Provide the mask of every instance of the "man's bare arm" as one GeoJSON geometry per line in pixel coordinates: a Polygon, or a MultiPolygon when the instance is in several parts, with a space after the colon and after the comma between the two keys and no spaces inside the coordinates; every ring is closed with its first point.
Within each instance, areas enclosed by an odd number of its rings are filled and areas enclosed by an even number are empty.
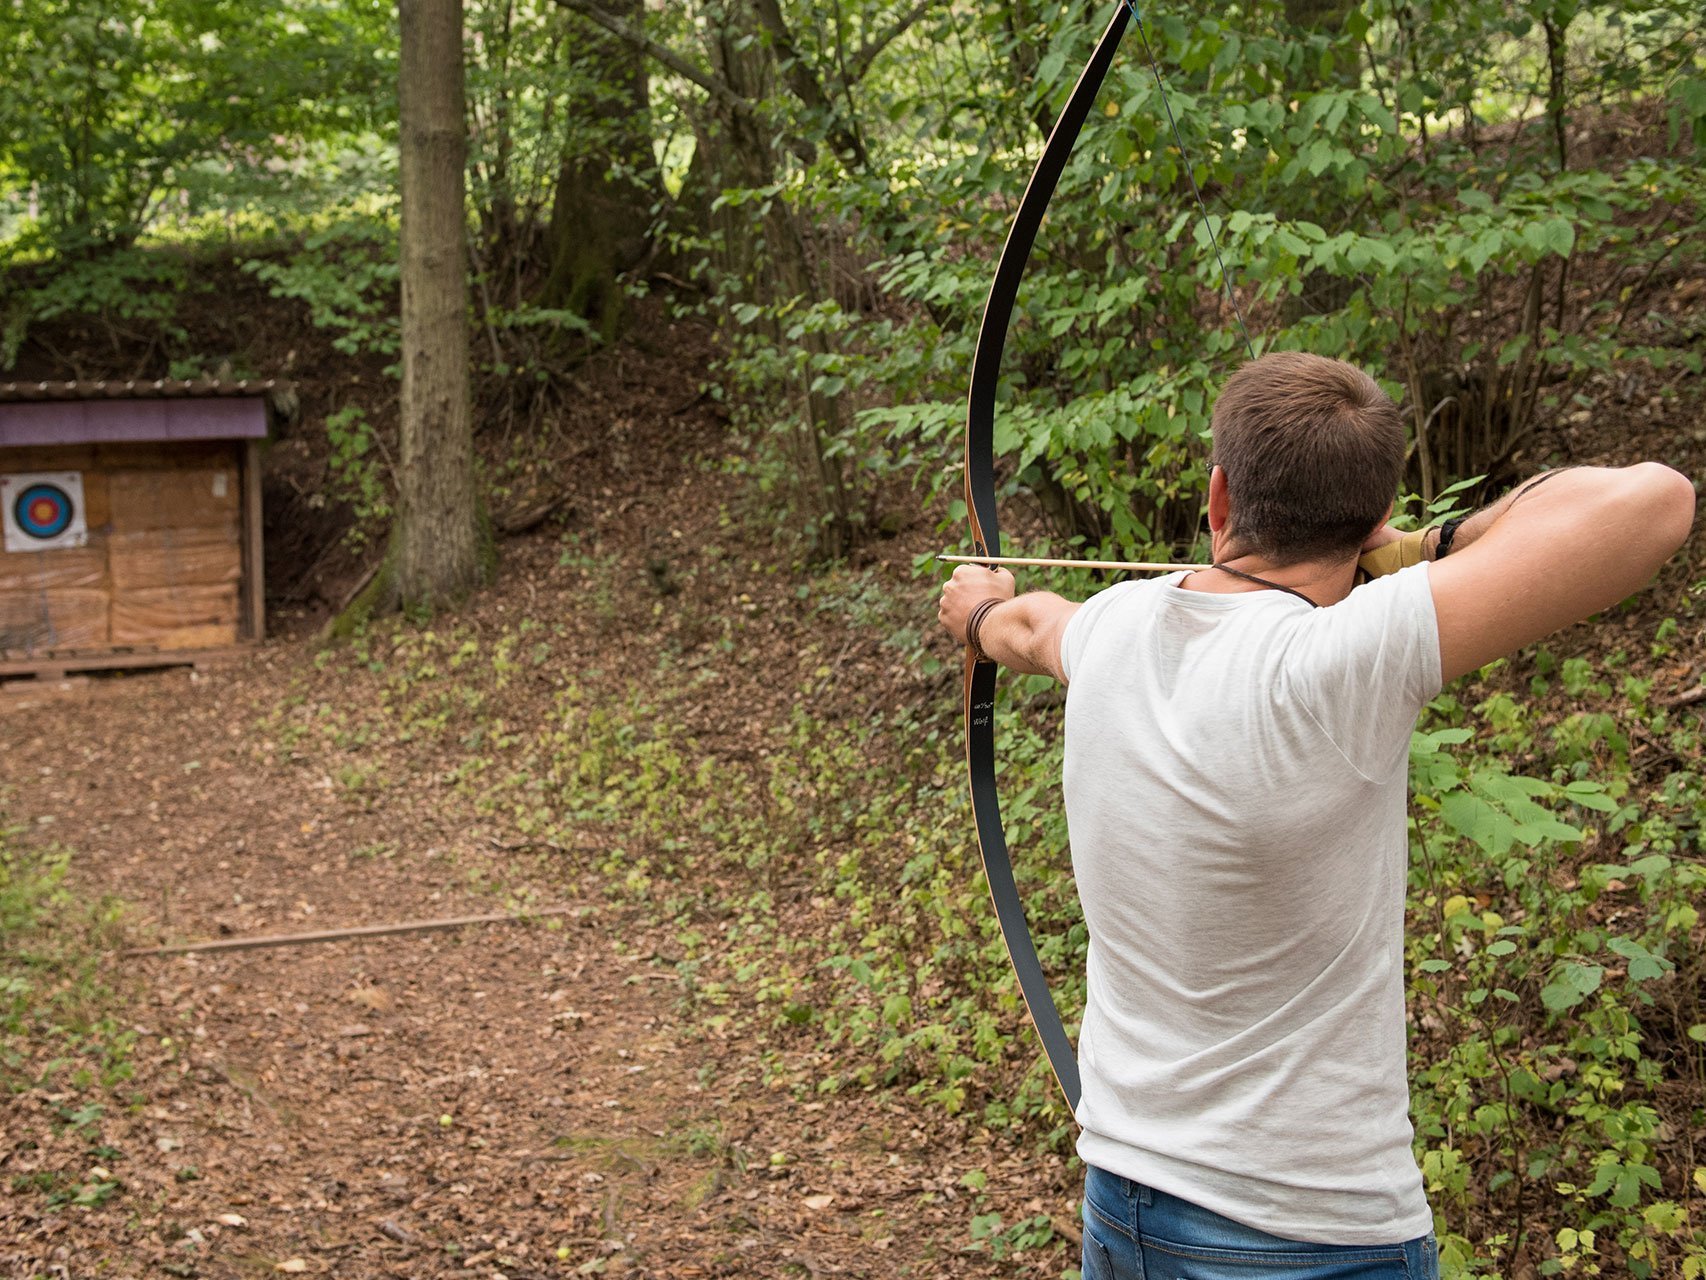
{"type": "Polygon", "coordinates": [[[961,565],[945,585],[939,608],[939,622],[958,643],[967,643],[966,627],[978,605],[989,599],[1000,601],[980,616],[977,640],[984,653],[993,660],[1023,674],[1045,674],[1065,682],[1061,666],[1061,641],[1067,622],[1080,606],[1050,592],[1031,592],[1017,597],[1011,572],[978,565],[961,565]]]}
{"type": "Polygon", "coordinates": [[[985,654],[1003,666],[1027,674],[1046,674],[1064,683],[1066,679],[1061,662],[1061,642],[1067,623],[1081,605],[1049,592],[1029,592],[996,606],[985,615],[980,628],[979,641],[985,654]]]}
{"type": "MultiPolygon", "coordinates": [[[[1645,463],[1625,468],[1577,468],[1543,475],[1462,523],[1448,555],[1428,568],[1439,623],[1442,675],[1449,681],[1620,601],[1641,588],[1688,536],[1695,508],[1695,489],[1685,476],[1659,463],[1645,463]]],[[[1429,539],[1428,555],[1435,554],[1435,539],[1429,539]]]]}

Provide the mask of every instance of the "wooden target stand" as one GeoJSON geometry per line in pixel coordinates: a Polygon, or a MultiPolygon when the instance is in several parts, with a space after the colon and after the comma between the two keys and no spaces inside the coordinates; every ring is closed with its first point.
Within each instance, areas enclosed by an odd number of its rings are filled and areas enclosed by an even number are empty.
{"type": "Polygon", "coordinates": [[[53,658],[0,662],[0,690],[12,692],[32,691],[32,687],[65,682],[73,676],[106,672],[160,670],[173,668],[208,669],[239,658],[248,653],[246,647],[180,652],[128,652],[97,656],[53,658]]]}
{"type": "Polygon", "coordinates": [[[35,687],[82,674],[177,667],[204,668],[238,657],[265,636],[261,461],[273,381],[0,383],[0,513],[6,536],[0,555],[0,687],[35,687]]]}

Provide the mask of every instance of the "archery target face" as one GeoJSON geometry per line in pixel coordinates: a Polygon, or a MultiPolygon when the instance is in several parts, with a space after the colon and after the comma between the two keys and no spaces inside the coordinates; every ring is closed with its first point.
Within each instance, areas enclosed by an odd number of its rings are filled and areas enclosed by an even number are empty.
{"type": "Polygon", "coordinates": [[[77,472],[0,475],[0,519],[3,523],[3,544],[6,552],[25,552],[80,547],[87,543],[82,476],[77,472]]]}

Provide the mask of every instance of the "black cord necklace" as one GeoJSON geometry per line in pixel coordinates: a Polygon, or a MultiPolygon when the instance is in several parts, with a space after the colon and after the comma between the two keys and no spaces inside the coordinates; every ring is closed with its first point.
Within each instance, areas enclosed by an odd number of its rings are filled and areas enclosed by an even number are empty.
{"type": "Polygon", "coordinates": [[[1264,587],[1284,592],[1305,601],[1312,607],[1320,607],[1317,602],[1298,590],[1231,567],[1223,563],[1216,563],[1209,567],[1264,587]]]}

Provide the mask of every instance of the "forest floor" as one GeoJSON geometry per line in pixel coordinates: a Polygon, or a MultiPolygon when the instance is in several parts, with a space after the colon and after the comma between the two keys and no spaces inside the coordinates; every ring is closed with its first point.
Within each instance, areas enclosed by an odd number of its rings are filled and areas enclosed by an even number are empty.
{"type": "MultiPolygon", "coordinates": [[[[596,877],[563,874],[564,849],[535,849],[447,783],[467,750],[448,745],[298,741],[279,731],[291,708],[377,709],[387,688],[363,663],[323,660],[315,617],[284,612],[287,631],[231,666],[0,690],[6,765],[0,815],[22,845],[71,850],[70,883],[79,899],[114,895],[125,904],[119,938],[131,946],[490,913],[520,903],[573,910],[529,923],[230,953],[111,958],[102,975],[129,1043],[124,1078],[88,1099],[38,1045],[39,1084],[0,1100],[0,1276],[248,1277],[281,1272],[351,1277],[1058,1275],[1076,1260],[1060,1234],[1021,1258],[998,1259],[971,1239],[973,1215],[1051,1216],[1072,1231],[1065,1166],[896,1092],[844,1092],[818,1099],[798,1083],[822,1073],[807,1042],[779,1043],[763,1018],[697,1018],[683,1008],[673,926],[639,899],[612,899],[596,877]]],[[[709,750],[741,755],[748,732],[788,717],[800,661],[820,662],[791,576],[727,595],[754,558],[775,558],[757,523],[729,524],[742,481],[707,463],[722,433],[671,343],[603,362],[573,411],[598,462],[564,469],[561,517],[503,547],[501,577],[455,624],[488,635],[525,617],[550,621],[549,650],[502,712],[523,735],[551,720],[551,696],[566,683],[651,669],[662,647],[710,651],[730,614],[742,621],[742,650],[706,684],[696,718],[709,750]],[[592,599],[585,570],[594,561],[612,572],[592,599]]],[[[850,648],[837,636],[846,678],[867,696],[899,695],[873,637],[850,648]]],[[[905,558],[890,565],[898,591],[919,594],[905,558]]]]}
{"type": "MultiPolygon", "coordinates": [[[[557,455],[539,475],[564,501],[536,530],[504,542],[499,581],[441,627],[489,654],[517,636],[530,655],[485,706],[446,707],[435,732],[392,734],[399,704],[424,701],[454,657],[376,627],[371,647],[321,648],[317,625],[360,570],[336,531],[316,547],[275,530],[295,562],[269,565],[282,632],[231,666],[0,690],[0,825],[19,847],[68,850],[74,895],[125,903],[117,939],[127,946],[296,932],[538,907],[568,911],[522,924],[188,956],[109,956],[100,980],[123,1037],[123,1071],[104,1082],[87,1046],[45,1041],[15,1069],[40,1083],[0,1097],[0,1276],[411,1277],[1061,1276],[1075,1266],[1073,1176],[1062,1156],[895,1089],[816,1088],[839,1064],[732,985],[723,1012],[708,1017],[682,961],[682,912],[624,881],[607,830],[588,824],[583,844],[543,840],[464,784],[512,742],[551,734],[565,704],[617,703],[654,680],[671,684],[690,744],[712,762],[752,760],[808,701],[819,725],[863,723],[877,710],[956,697],[953,646],[929,634],[934,601],[911,567],[936,534],[914,500],[900,537],[865,550],[854,567],[879,601],[850,617],[821,608],[813,575],[779,562],[771,513],[736,464],[714,404],[698,396],[705,336],[659,323],[649,342],[601,355],[565,401],[557,455]],[[880,625],[899,610],[945,670],[902,664],[880,625]],[[977,1226],[994,1218],[1046,1225],[999,1248],[977,1226]]],[[[1706,473],[1706,430],[1669,427],[1638,394],[1586,432],[1549,443],[1550,456],[1576,461],[1654,456],[1706,473]]],[[[1633,651],[1702,574],[1699,537],[1644,610],[1612,617],[1586,646],[1633,651]]],[[[288,433],[273,453],[297,500],[269,490],[269,502],[309,518],[324,447],[288,433]]],[[[759,873],[806,947],[834,908],[770,870],[759,873]]],[[[1706,642],[1693,633],[1651,675],[1665,694],[1691,688],[1706,670],[1706,642]]],[[[704,906],[706,932],[739,912],[704,906]]]]}
{"type": "MultiPolygon", "coordinates": [[[[81,1128],[66,1125],[51,1085],[5,1100],[5,1177],[108,1165],[124,1191],[98,1207],[50,1207],[13,1189],[0,1206],[0,1275],[152,1275],[253,1276],[282,1268],[338,1276],[633,1274],[646,1276],[1011,1275],[960,1248],[968,1239],[961,1175],[992,1160],[967,1134],[891,1097],[802,1102],[766,1084],[772,1047],[758,1034],[715,1035],[681,1020],[667,932],[637,913],[584,902],[560,929],[536,923],[267,950],[121,961],[135,1075],[119,1092],[141,1104],[102,1119],[99,1154],[81,1128]]],[[[135,903],[137,942],[156,932],[192,938],[300,931],[503,910],[504,901],[472,886],[500,878],[513,896],[529,879],[462,815],[412,796],[354,811],[314,772],[256,750],[247,721],[295,655],[268,653],[241,669],[196,679],[157,675],[64,697],[6,699],[9,745],[30,759],[63,761],[14,780],[11,811],[75,850],[76,884],[135,903]]],[[[995,1200],[1017,1210],[1033,1180],[1011,1152],[1008,1191],[995,1200]]]]}

